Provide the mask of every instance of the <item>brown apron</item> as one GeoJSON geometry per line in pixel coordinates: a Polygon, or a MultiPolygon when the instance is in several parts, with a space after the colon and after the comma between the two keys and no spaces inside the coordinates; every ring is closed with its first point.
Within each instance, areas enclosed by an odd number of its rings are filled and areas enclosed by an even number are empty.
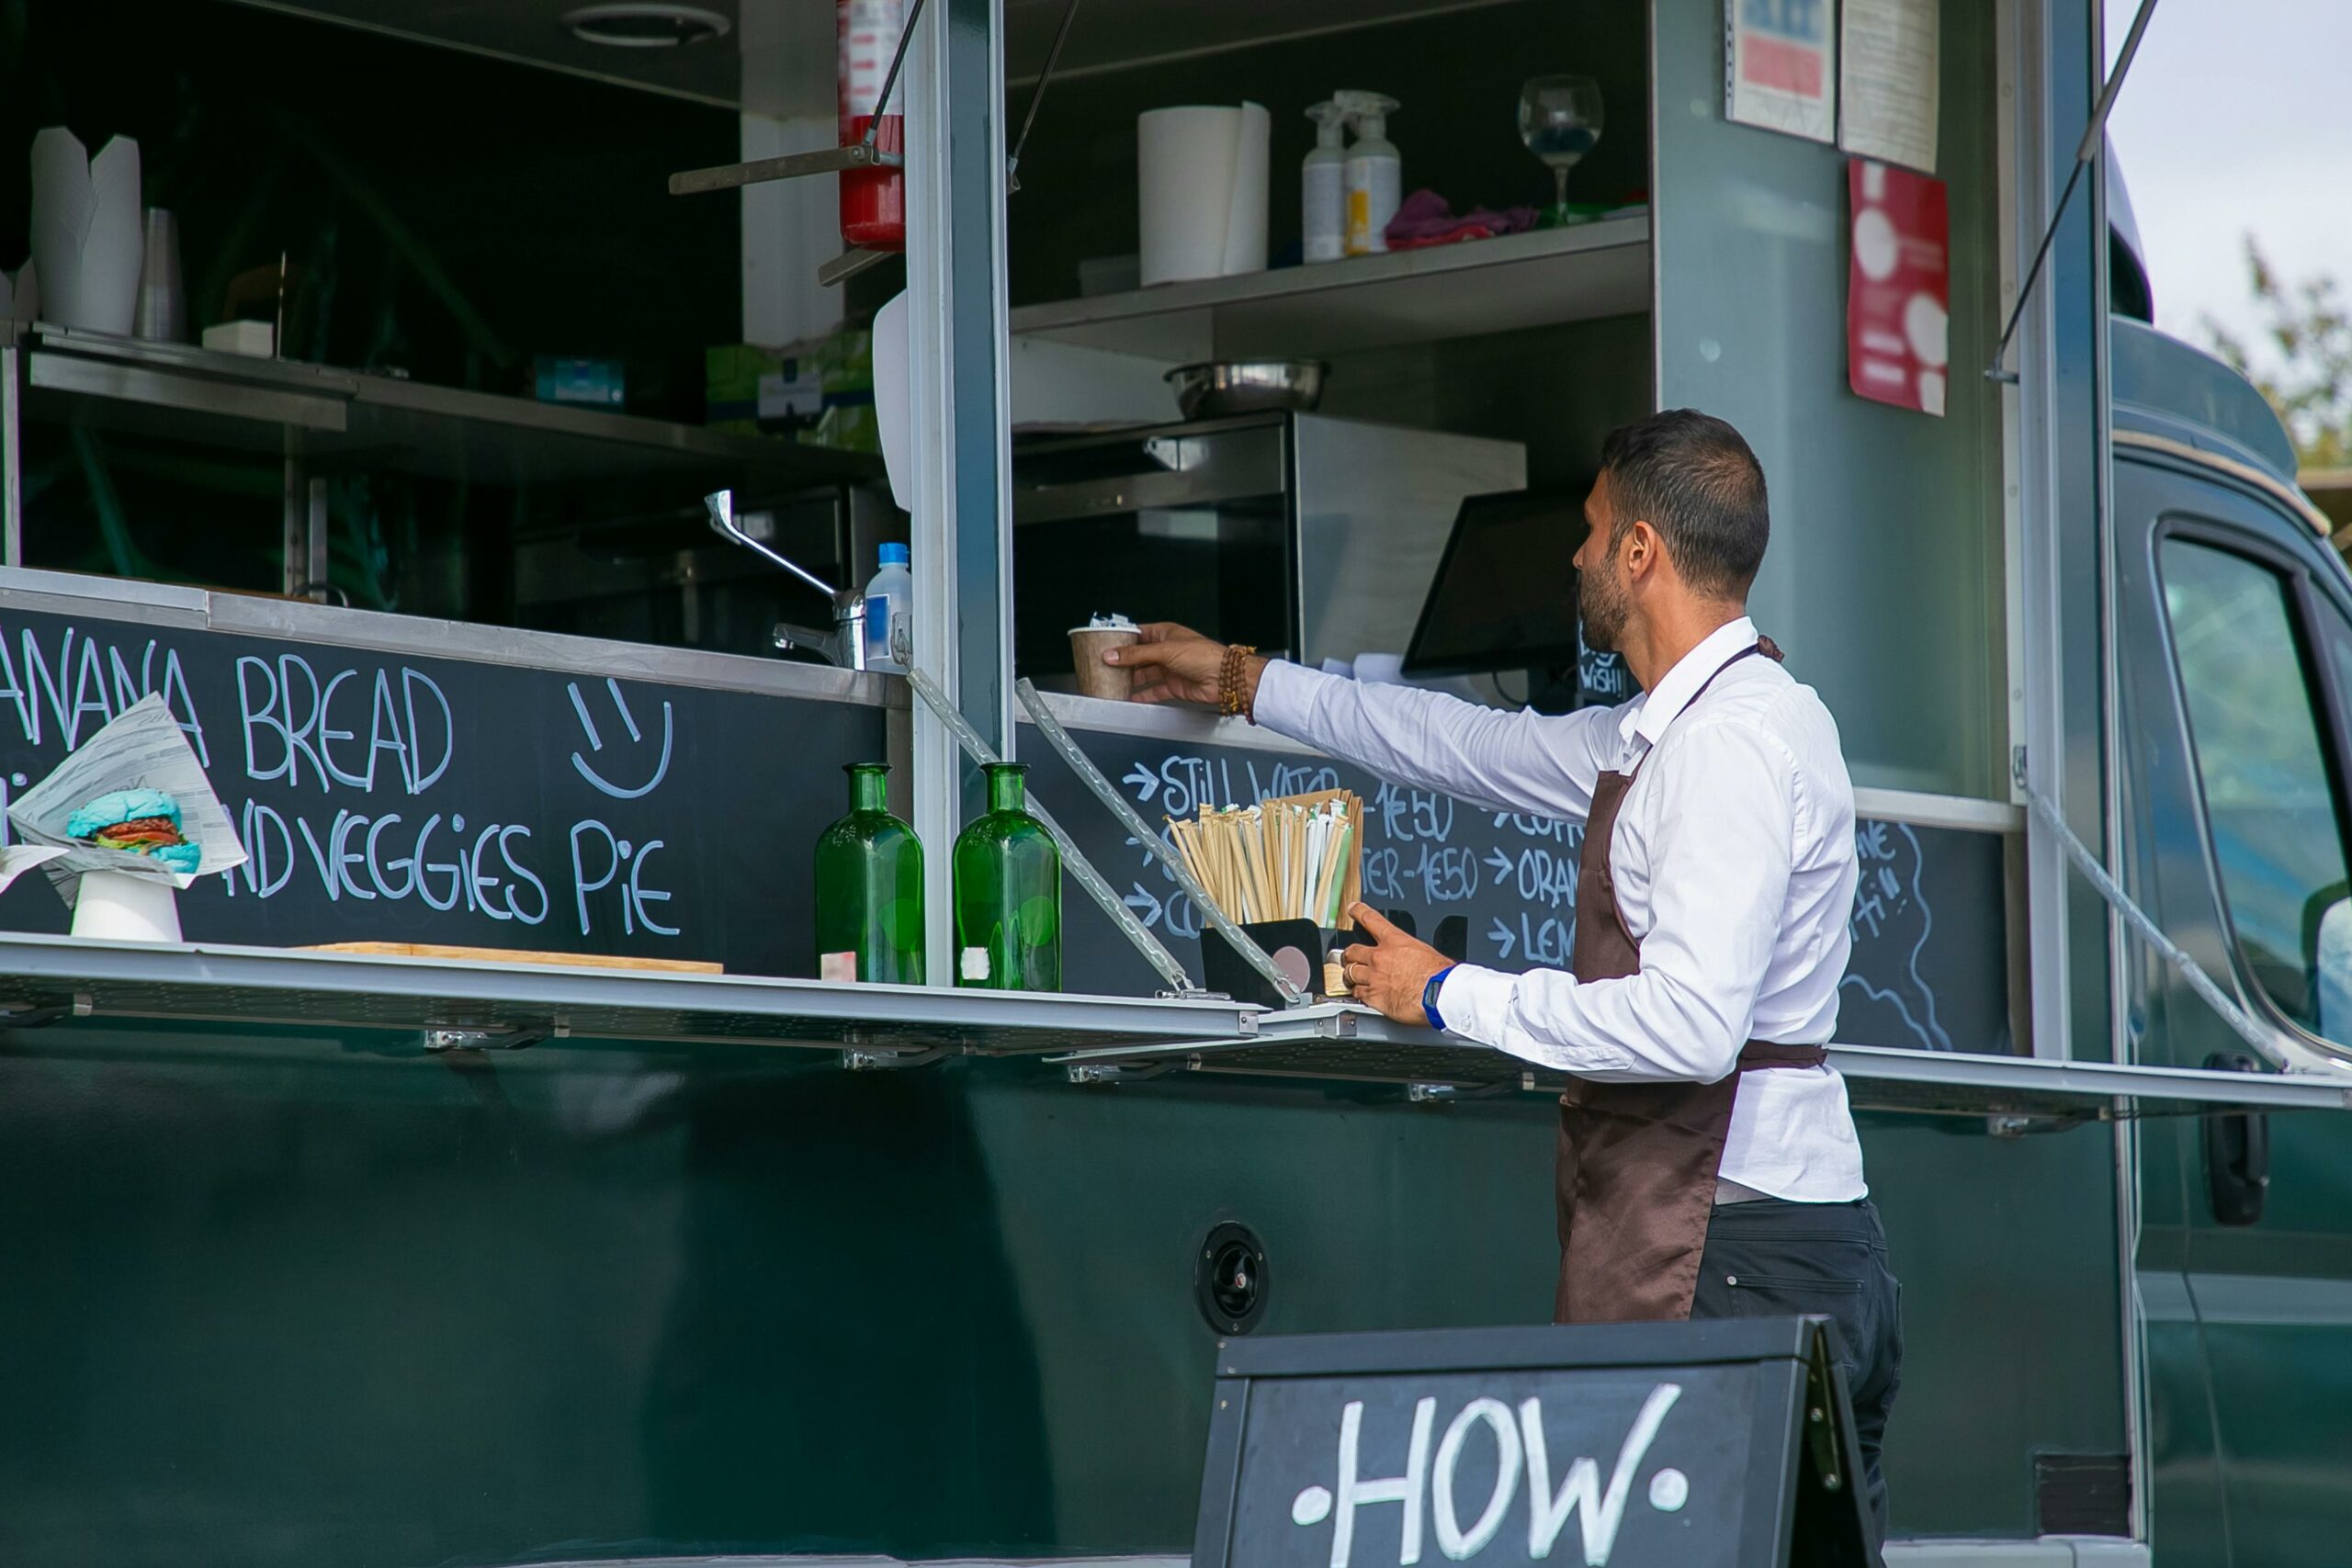
{"type": "MultiPolygon", "coordinates": [[[[1680,1320],[1690,1315],[1739,1076],[1750,1070],[1818,1066],[1827,1059],[1824,1047],[1747,1042],[1734,1072],[1715,1083],[1575,1081],[1562,1098],[1556,1179],[1557,1221],[1562,1259],[1555,1301],[1555,1320],[1562,1323],[1680,1320]]],[[[1610,851],[1617,818],[1627,790],[1655,746],[1628,773],[1603,772],[1597,782],[1581,850],[1570,968],[1580,983],[1625,977],[1640,971],[1640,944],[1625,925],[1616,897],[1610,851]]],[[[1690,698],[1691,705],[1724,670],[1753,654],[1781,658],[1769,638],[1761,638],[1718,668],[1690,698]]]]}

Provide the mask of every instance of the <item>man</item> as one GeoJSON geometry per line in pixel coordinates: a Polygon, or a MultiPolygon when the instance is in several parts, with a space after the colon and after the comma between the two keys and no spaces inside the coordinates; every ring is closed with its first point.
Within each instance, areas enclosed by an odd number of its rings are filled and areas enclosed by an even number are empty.
{"type": "Polygon", "coordinates": [[[1109,660],[1133,667],[1141,701],[1204,700],[1385,775],[1489,808],[1585,822],[1570,970],[1510,974],[1448,961],[1359,903],[1351,912],[1373,941],[1344,954],[1353,995],[1395,1020],[1426,1023],[1575,1076],[1562,1104],[1556,1187],[1562,1259],[1555,1314],[1564,1323],[1827,1313],[1840,1328],[1873,1512],[1884,1535],[1880,1441],[1900,1374],[1898,1300],[1843,1083],[1820,1049],[1834,1032],[1857,873],[1852,793],[1833,720],[1812,689],[1792,680],[1744,611],[1770,533],[1764,474],[1743,437],[1719,418],[1677,409],[1613,432],[1585,508],[1589,535],[1576,556],[1586,640],[1621,651],[1645,694],[1621,706],[1553,716],[1490,709],[1431,692],[1353,682],[1223,647],[1175,625],[1159,625],[1109,660]]]}

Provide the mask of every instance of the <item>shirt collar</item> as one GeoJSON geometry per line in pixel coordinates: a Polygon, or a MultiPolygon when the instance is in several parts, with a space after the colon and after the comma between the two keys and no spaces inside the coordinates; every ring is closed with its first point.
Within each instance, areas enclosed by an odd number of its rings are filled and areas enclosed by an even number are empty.
{"type": "Polygon", "coordinates": [[[1752,620],[1745,615],[1718,628],[1683,656],[1621,719],[1621,739],[1629,747],[1637,735],[1646,745],[1654,747],[1665,731],[1696,696],[1700,688],[1736,654],[1757,643],[1758,635],[1752,620]]]}

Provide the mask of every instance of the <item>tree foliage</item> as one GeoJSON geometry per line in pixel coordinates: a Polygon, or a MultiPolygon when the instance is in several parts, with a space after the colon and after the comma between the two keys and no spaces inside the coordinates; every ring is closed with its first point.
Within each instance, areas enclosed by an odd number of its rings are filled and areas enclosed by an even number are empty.
{"type": "Polygon", "coordinates": [[[2216,352],[2261,390],[2289,429],[2301,466],[2307,468],[2352,467],[2352,305],[2335,278],[2321,274],[2292,281],[2282,277],[2250,233],[2245,239],[2249,284],[2262,321],[2257,338],[2262,353],[2208,315],[2202,325],[2216,352]]]}

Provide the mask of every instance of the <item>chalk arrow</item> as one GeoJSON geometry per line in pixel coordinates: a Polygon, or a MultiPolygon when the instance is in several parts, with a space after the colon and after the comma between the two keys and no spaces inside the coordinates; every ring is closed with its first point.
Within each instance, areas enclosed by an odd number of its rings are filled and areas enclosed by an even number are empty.
{"type": "Polygon", "coordinates": [[[1138,800],[1148,803],[1156,798],[1161,784],[1159,775],[1140,763],[1132,765],[1121,781],[1136,787],[1138,800]]]}
{"type": "Polygon", "coordinates": [[[1508,879],[1513,871],[1513,862],[1509,855],[1498,848],[1491,850],[1485,863],[1487,867],[1494,871],[1498,881],[1508,879]]]}
{"type": "Polygon", "coordinates": [[[1492,928],[1489,933],[1489,940],[1496,943],[1500,957],[1508,961],[1512,955],[1515,944],[1515,934],[1498,918],[1492,918],[1492,928]]]}
{"type": "Polygon", "coordinates": [[[1136,911],[1142,923],[1148,928],[1158,924],[1162,915],[1162,905],[1160,900],[1143,888],[1139,883],[1131,884],[1134,890],[1121,900],[1129,908],[1136,911]]]}

